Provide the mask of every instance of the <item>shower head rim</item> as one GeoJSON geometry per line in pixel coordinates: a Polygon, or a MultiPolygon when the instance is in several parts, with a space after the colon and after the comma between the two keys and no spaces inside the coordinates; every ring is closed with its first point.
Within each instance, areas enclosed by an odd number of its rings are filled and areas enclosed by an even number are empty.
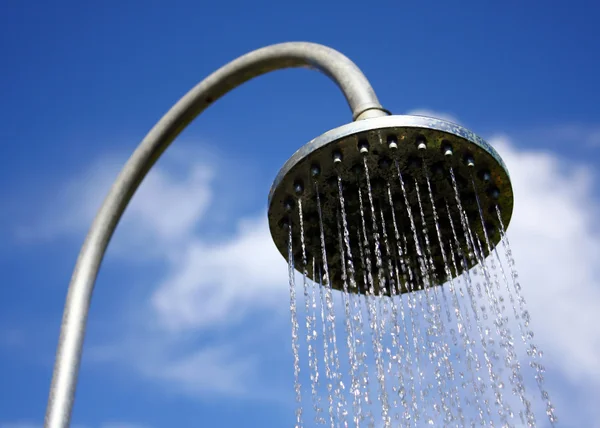
{"type": "Polygon", "coordinates": [[[448,133],[464,139],[484,150],[501,166],[510,182],[510,175],[504,161],[494,148],[487,141],[463,126],[443,119],[419,115],[392,115],[353,122],[340,126],[324,133],[307,143],[295,152],[285,163],[278,173],[270,189],[267,206],[271,206],[273,196],[280,184],[292,169],[309,154],[333,142],[355,134],[395,127],[414,128],[420,128],[448,133]]]}

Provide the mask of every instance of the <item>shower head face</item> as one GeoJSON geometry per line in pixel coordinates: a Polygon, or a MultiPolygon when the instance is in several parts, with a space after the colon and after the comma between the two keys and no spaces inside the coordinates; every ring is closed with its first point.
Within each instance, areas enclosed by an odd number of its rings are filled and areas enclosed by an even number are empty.
{"type": "Polygon", "coordinates": [[[350,123],[325,133],[299,149],[283,166],[273,184],[269,196],[269,225],[274,242],[281,254],[288,260],[291,227],[293,261],[296,269],[315,281],[330,284],[332,288],[356,293],[397,294],[422,289],[424,284],[439,285],[476,263],[472,244],[484,257],[489,253],[487,243],[494,248],[501,238],[497,207],[505,227],[509,224],[513,207],[513,195],[509,175],[501,158],[489,144],[463,127],[443,120],[420,116],[387,116],[350,123]],[[298,212],[302,206],[302,220],[298,212]],[[453,254],[457,263],[451,263],[453,254]]]}

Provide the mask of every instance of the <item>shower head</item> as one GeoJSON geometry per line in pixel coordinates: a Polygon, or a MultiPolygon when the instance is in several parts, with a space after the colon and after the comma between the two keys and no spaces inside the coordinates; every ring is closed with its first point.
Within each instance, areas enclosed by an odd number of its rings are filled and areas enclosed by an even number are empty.
{"type": "Polygon", "coordinates": [[[283,166],[271,187],[268,216],[271,234],[280,253],[289,261],[290,237],[294,267],[313,280],[330,284],[332,288],[366,294],[370,277],[379,279],[374,287],[377,294],[403,293],[424,288],[424,284],[439,285],[477,263],[473,252],[484,258],[501,238],[500,230],[510,222],[513,205],[513,194],[508,172],[500,156],[487,142],[463,127],[447,121],[421,116],[396,115],[362,120],[336,128],[316,138],[297,151],[283,166]],[[457,259],[453,272],[448,270],[450,251],[455,251],[457,259]]]}

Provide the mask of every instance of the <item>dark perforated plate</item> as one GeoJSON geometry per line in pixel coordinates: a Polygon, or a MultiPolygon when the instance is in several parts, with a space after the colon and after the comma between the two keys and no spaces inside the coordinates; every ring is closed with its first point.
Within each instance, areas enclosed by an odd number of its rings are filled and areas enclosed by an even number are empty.
{"type": "MultiPolygon", "coordinates": [[[[269,194],[269,221],[272,237],[281,254],[288,259],[288,224],[292,227],[295,267],[302,272],[303,264],[297,199],[302,200],[309,278],[318,279],[312,269],[312,258],[323,271],[316,192],[318,186],[321,205],[329,274],[333,288],[340,289],[344,287],[339,238],[340,203],[339,199],[338,176],[342,178],[352,257],[357,288],[349,291],[365,293],[363,278],[369,271],[374,278],[383,278],[381,287],[389,287],[387,280],[395,276],[395,266],[405,265],[410,271],[401,269],[401,292],[408,291],[406,281],[413,274],[413,287],[419,289],[424,284],[419,263],[429,263],[431,267],[430,284],[439,285],[448,280],[434,223],[433,208],[427,188],[424,166],[429,176],[446,256],[450,261],[450,248],[456,248],[450,224],[451,217],[462,249],[454,255],[469,253],[449,172],[453,167],[463,207],[474,235],[481,243],[483,255],[488,253],[475,195],[479,196],[487,231],[492,248],[500,241],[500,230],[495,208],[499,206],[505,227],[509,224],[513,207],[513,195],[509,175],[501,158],[489,144],[463,127],[443,120],[419,116],[390,116],[354,122],[332,130],[306,144],[289,159],[279,173],[269,194]],[[400,168],[423,256],[419,259],[407,207],[401,187],[396,165],[400,168]],[[363,162],[367,158],[379,239],[374,232],[363,162]],[[359,188],[362,192],[368,244],[363,250],[364,260],[360,255],[363,230],[358,198],[359,188]],[[394,229],[392,210],[389,203],[388,186],[392,194],[393,211],[400,234],[400,246],[406,253],[400,257],[394,229]],[[417,198],[417,185],[420,191],[426,227],[426,239],[417,198]],[[378,240],[383,257],[381,266],[377,267],[376,248],[378,240]],[[382,211],[387,235],[387,247],[384,239],[381,218],[382,211]],[[359,146],[367,144],[368,154],[360,153],[359,146]],[[302,184],[303,192],[298,196],[295,186],[302,184]],[[318,165],[319,175],[315,178],[311,172],[318,165]],[[420,142],[426,143],[426,150],[417,149],[420,142]],[[341,155],[341,162],[334,162],[334,158],[341,155]],[[449,147],[453,155],[444,155],[449,147]]],[[[452,276],[462,271],[459,263],[456,271],[450,263],[452,276]]],[[[376,291],[389,294],[389,288],[376,291]]],[[[466,260],[470,267],[474,260],[466,260]]]]}

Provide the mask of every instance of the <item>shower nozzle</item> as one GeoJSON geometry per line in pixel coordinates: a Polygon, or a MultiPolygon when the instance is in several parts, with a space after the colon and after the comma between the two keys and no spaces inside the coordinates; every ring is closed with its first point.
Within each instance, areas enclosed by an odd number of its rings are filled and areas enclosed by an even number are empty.
{"type": "Polygon", "coordinates": [[[501,240],[500,230],[510,222],[513,205],[512,189],[508,172],[501,158],[488,143],[463,127],[443,120],[421,116],[388,116],[357,121],[332,130],[311,141],[295,153],[283,166],[273,184],[269,196],[269,220],[272,237],[281,254],[288,260],[291,237],[293,264],[298,271],[306,270],[308,277],[318,282],[319,271],[324,278],[320,280],[335,289],[364,293],[373,285],[376,293],[388,295],[418,290],[431,285],[439,285],[480,261],[501,240]],[[458,261],[450,271],[443,259],[453,255],[458,261]],[[502,227],[496,213],[501,212],[502,227]]]}

